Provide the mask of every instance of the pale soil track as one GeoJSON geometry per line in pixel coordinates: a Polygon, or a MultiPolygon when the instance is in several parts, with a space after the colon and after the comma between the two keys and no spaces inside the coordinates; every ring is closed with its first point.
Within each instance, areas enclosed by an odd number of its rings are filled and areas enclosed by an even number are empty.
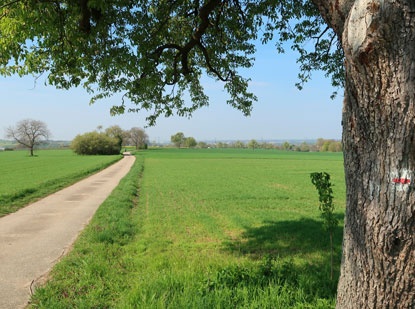
{"type": "Polygon", "coordinates": [[[0,219],[0,308],[22,308],[26,306],[30,298],[31,288],[50,271],[54,264],[68,251],[80,232],[90,220],[99,206],[108,196],[128,172],[135,161],[135,157],[127,154],[123,159],[98,173],[80,181],[71,186],[64,189],[0,219]]]}

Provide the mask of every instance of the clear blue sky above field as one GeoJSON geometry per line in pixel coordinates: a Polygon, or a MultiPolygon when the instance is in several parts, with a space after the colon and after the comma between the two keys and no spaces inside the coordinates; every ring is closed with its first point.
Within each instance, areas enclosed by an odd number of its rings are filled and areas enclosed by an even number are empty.
{"type": "MultiPolygon", "coordinates": [[[[243,75],[251,78],[250,89],[257,95],[258,100],[250,117],[245,117],[239,112],[226,104],[227,96],[222,83],[209,78],[203,79],[203,84],[211,102],[209,107],[196,111],[191,119],[178,117],[160,118],[155,126],[146,129],[152,141],[169,141],[171,134],[181,131],[187,136],[193,136],[198,140],[261,139],[313,139],[319,137],[341,139],[342,89],[334,100],[329,99],[333,88],[322,72],[315,72],[311,81],[300,91],[294,86],[297,81],[298,67],[295,54],[288,49],[286,54],[278,54],[272,43],[265,46],[258,44],[255,65],[243,75]]],[[[31,118],[46,122],[53,135],[53,140],[70,140],[78,134],[93,130],[99,125],[106,127],[117,124],[126,129],[136,126],[145,127],[145,118],[148,114],[144,111],[140,114],[127,114],[113,117],[109,115],[110,106],[120,104],[119,95],[89,106],[90,97],[82,87],[68,91],[58,90],[51,86],[44,86],[44,79],[40,78],[34,88],[34,77],[17,77],[1,78],[0,89],[2,96],[0,100],[0,138],[4,138],[4,129],[22,119],[31,118]]]]}

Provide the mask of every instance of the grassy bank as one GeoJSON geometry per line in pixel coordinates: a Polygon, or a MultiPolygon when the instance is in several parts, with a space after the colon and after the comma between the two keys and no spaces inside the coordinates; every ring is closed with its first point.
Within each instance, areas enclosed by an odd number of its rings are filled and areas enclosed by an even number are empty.
{"type": "Polygon", "coordinates": [[[119,160],[123,156],[79,156],[75,154],[70,150],[38,150],[35,157],[29,157],[27,151],[22,151],[0,152],[0,217],[15,211],[29,203],[56,191],[98,171],[103,169],[119,160]]]}
{"type": "Polygon", "coordinates": [[[70,255],[54,269],[52,280],[44,287],[36,292],[32,306],[45,308],[88,307],[151,308],[326,308],[334,306],[339,266],[345,194],[342,158],[341,154],[324,154],[255,150],[189,150],[161,149],[139,153],[145,157],[144,171],[140,186],[140,199],[134,199],[141,167],[137,164],[100,209],[70,255]],[[309,174],[315,171],[327,171],[332,175],[335,193],[336,214],[341,220],[334,236],[336,272],[336,280],[330,281],[330,259],[328,235],[323,231],[319,215],[317,194],[310,181],[309,174]]]}

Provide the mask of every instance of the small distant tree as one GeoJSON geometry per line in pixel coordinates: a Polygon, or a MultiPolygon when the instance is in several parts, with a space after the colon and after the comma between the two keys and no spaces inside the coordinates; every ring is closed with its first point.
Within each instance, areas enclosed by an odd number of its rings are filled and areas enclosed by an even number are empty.
{"type": "Polygon", "coordinates": [[[285,142],[284,142],[281,147],[283,150],[291,150],[293,149],[293,145],[289,144],[291,143],[285,142]]]}
{"type": "Polygon", "coordinates": [[[318,151],[322,151],[322,148],[325,143],[325,140],[322,138],[318,138],[316,142],[316,145],[318,149],[318,151]]]}
{"type": "Polygon", "coordinates": [[[274,145],[271,143],[267,143],[267,149],[271,149],[269,150],[274,149],[274,145]]]}
{"type": "Polygon", "coordinates": [[[17,143],[25,147],[29,148],[30,156],[34,156],[34,147],[39,144],[44,143],[48,140],[51,134],[45,123],[41,121],[30,119],[26,119],[19,121],[15,127],[11,126],[6,129],[6,137],[14,139],[17,143]]]}
{"type": "Polygon", "coordinates": [[[242,141],[238,140],[233,143],[233,148],[244,148],[245,146],[245,145],[242,141]]]}
{"type": "Polygon", "coordinates": [[[130,129],[129,134],[130,135],[129,139],[132,145],[135,146],[136,150],[141,149],[143,149],[144,145],[147,145],[148,143],[148,136],[145,131],[142,128],[134,127],[130,129]]]}
{"type": "Polygon", "coordinates": [[[343,151],[342,142],[338,141],[337,143],[336,141],[336,152],[341,152],[343,151]]]}
{"type": "Polygon", "coordinates": [[[194,139],[196,138],[191,137],[187,137],[186,139],[185,137],[184,145],[185,143],[186,147],[191,148],[195,147],[197,144],[196,140],[194,139]]]}
{"type": "Polygon", "coordinates": [[[318,191],[320,204],[319,208],[321,212],[321,217],[324,219],[323,228],[329,232],[330,243],[331,261],[331,280],[333,280],[333,235],[334,231],[338,224],[338,220],[334,215],[333,192],[331,187],[330,176],[328,173],[324,172],[319,173],[317,172],[310,174],[311,181],[318,191]]]}
{"type": "Polygon", "coordinates": [[[203,142],[198,142],[196,147],[199,148],[207,148],[208,147],[207,143],[203,142]]]}
{"type": "Polygon", "coordinates": [[[271,143],[266,142],[262,142],[260,145],[260,148],[265,149],[269,149],[267,150],[272,149],[273,149],[273,144],[271,143]]]}
{"type": "Polygon", "coordinates": [[[328,152],[329,147],[330,143],[329,141],[325,141],[323,145],[320,149],[321,152],[328,152]]]}
{"type": "Polygon", "coordinates": [[[331,152],[336,152],[337,144],[336,142],[330,142],[329,146],[328,147],[328,151],[331,152]]]}
{"type": "Polygon", "coordinates": [[[253,150],[259,147],[259,146],[258,142],[254,139],[252,139],[249,143],[248,141],[247,147],[253,149],[253,150]]]}
{"type": "Polygon", "coordinates": [[[309,146],[306,142],[302,142],[304,143],[301,143],[300,147],[300,151],[304,152],[308,152],[310,151],[310,147],[309,146]]]}
{"type": "Polygon", "coordinates": [[[179,148],[184,144],[185,138],[184,133],[180,132],[179,132],[174,135],[171,136],[171,142],[178,148],[179,148]]]}

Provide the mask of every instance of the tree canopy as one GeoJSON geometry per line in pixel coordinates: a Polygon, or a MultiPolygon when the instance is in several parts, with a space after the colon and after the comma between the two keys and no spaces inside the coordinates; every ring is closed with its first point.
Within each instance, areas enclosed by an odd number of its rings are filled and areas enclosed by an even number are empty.
{"type": "Polygon", "coordinates": [[[247,147],[250,148],[254,149],[253,150],[259,147],[259,146],[258,142],[254,139],[251,140],[247,143],[247,147]]]}
{"type": "Polygon", "coordinates": [[[109,127],[105,130],[105,134],[111,137],[113,137],[117,139],[120,147],[126,144],[127,139],[128,141],[129,132],[128,132],[124,130],[119,126],[118,125],[114,125],[110,127],[109,127]]]}
{"type": "Polygon", "coordinates": [[[179,132],[171,136],[171,141],[175,146],[179,148],[183,145],[185,141],[185,137],[183,132],[179,132]]]}
{"type": "Polygon", "coordinates": [[[197,144],[197,142],[195,138],[193,137],[187,137],[186,139],[185,137],[184,144],[187,146],[185,147],[191,148],[195,147],[197,144]]]}
{"type": "Polygon", "coordinates": [[[240,68],[250,68],[254,62],[255,43],[258,39],[265,43],[273,40],[279,52],[284,52],[284,41],[290,41],[292,48],[299,52],[300,70],[298,86],[309,79],[311,70],[323,69],[332,77],[333,85],[340,86],[343,80],[343,54],[333,31],[327,26],[312,1],[298,0],[225,0],[185,1],[123,0],[101,1],[94,0],[66,1],[17,0],[13,1],[1,1],[0,10],[0,75],[18,74],[22,75],[33,74],[37,77],[44,73],[47,77],[47,83],[63,89],[82,85],[92,96],[91,102],[119,93],[123,95],[120,104],[111,108],[112,114],[145,109],[150,111],[149,124],[153,124],[160,115],[170,116],[176,113],[182,116],[190,116],[193,111],[209,103],[200,81],[201,76],[205,74],[222,82],[229,95],[227,103],[240,110],[246,115],[250,114],[255,95],[248,91],[249,79],[240,75],[240,68]],[[191,103],[185,104],[183,96],[186,92],[190,95],[191,103]]]}
{"type": "Polygon", "coordinates": [[[120,154],[121,146],[118,138],[107,134],[106,133],[93,131],[94,132],[88,132],[81,135],[77,135],[70,144],[70,148],[76,153],[80,155],[113,155],[120,154]]]}
{"type": "Polygon", "coordinates": [[[130,129],[129,134],[130,138],[129,139],[132,144],[133,145],[137,148],[136,149],[142,148],[146,148],[146,146],[144,145],[148,144],[148,140],[149,138],[144,129],[136,127],[134,127],[130,129]]]}

